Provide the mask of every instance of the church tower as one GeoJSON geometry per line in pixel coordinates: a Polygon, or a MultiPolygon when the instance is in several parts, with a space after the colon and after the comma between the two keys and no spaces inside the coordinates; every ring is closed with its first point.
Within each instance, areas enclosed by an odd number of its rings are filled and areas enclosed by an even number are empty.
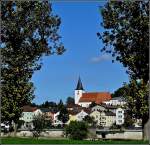
{"type": "Polygon", "coordinates": [[[75,104],[78,104],[79,102],[79,100],[84,92],[85,92],[83,88],[82,83],[80,77],[79,77],[76,89],[75,90],[75,104]]]}

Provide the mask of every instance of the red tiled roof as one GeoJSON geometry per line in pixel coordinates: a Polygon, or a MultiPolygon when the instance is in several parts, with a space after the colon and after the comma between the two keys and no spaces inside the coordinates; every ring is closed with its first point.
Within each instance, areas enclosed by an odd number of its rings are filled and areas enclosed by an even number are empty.
{"type": "Polygon", "coordinates": [[[107,101],[111,99],[111,94],[108,92],[90,92],[88,93],[83,93],[81,98],[80,98],[79,102],[94,102],[98,104],[102,103],[103,101],[107,101]]]}
{"type": "Polygon", "coordinates": [[[36,108],[38,107],[32,107],[27,105],[22,107],[24,113],[25,112],[33,112],[38,109],[36,108]]]}

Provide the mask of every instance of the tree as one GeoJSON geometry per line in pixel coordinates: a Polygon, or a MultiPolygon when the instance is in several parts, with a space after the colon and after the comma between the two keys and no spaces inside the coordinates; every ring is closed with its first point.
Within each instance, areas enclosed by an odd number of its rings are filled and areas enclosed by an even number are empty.
{"type": "Polygon", "coordinates": [[[75,101],[73,97],[68,97],[66,103],[67,105],[71,105],[69,104],[74,105],[75,103],[75,101]]]}
{"type": "Polygon", "coordinates": [[[50,121],[48,120],[46,120],[46,116],[42,114],[37,115],[39,116],[34,116],[32,123],[33,121],[33,128],[32,133],[33,131],[33,137],[37,137],[38,140],[38,136],[39,137],[41,132],[47,127],[48,124],[49,126],[50,121]]]}
{"type": "Polygon", "coordinates": [[[75,121],[71,121],[69,125],[67,126],[66,126],[65,130],[66,136],[72,139],[77,140],[82,140],[86,138],[88,134],[88,127],[86,123],[82,121],[81,122],[75,121]]]}
{"type": "Polygon", "coordinates": [[[83,120],[84,121],[89,125],[93,127],[96,125],[96,121],[95,121],[94,117],[92,117],[88,115],[84,117],[83,120]]]}
{"type": "Polygon", "coordinates": [[[98,33],[97,34],[104,44],[104,47],[100,51],[112,54],[112,57],[116,58],[116,60],[121,62],[125,68],[126,66],[128,70],[127,71],[131,79],[130,82],[130,93],[127,98],[129,99],[128,104],[135,115],[140,117],[143,121],[143,135],[145,135],[144,126],[148,120],[148,102],[147,89],[149,78],[149,1],[134,1],[128,0],[130,1],[113,1],[107,2],[105,6],[101,10],[103,20],[102,25],[106,30],[102,34],[98,33]],[[137,79],[141,79],[143,83],[139,86],[136,82],[137,79]]]}
{"type": "Polygon", "coordinates": [[[1,110],[2,114],[2,120],[8,120],[11,124],[12,120],[16,125],[21,115],[22,111],[21,107],[31,102],[34,97],[34,87],[31,81],[32,76],[35,71],[40,69],[42,65],[41,60],[44,55],[61,54],[65,51],[64,47],[60,41],[60,37],[57,32],[59,28],[61,22],[60,18],[52,13],[52,9],[51,4],[47,1],[37,1],[1,1],[1,17],[2,21],[1,28],[1,42],[2,66],[1,73],[2,95],[2,106],[1,110]]]}
{"type": "Polygon", "coordinates": [[[129,128],[134,126],[135,121],[129,113],[131,112],[125,114],[124,122],[123,126],[126,128],[129,128]]]}
{"type": "Polygon", "coordinates": [[[125,107],[129,108],[130,114],[132,114],[132,117],[138,119],[142,119],[143,136],[143,140],[144,139],[146,135],[145,132],[144,127],[147,122],[149,118],[149,106],[148,102],[149,94],[149,84],[145,85],[143,81],[139,82],[135,81],[136,80],[131,80],[129,85],[127,85],[125,86],[128,91],[127,91],[126,95],[127,101],[127,106],[125,107]]]}
{"type": "Polygon", "coordinates": [[[97,105],[95,102],[93,102],[88,106],[91,108],[97,105]]]}
{"type": "Polygon", "coordinates": [[[60,99],[60,101],[57,106],[59,111],[64,107],[63,101],[60,99]]]}
{"type": "Polygon", "coordinates": [[[69,115],[68,111],[64,105],[60,110],[60,112],[58,116],[58,120],[62,121],[63,125],[64,127],[64,125],[69,119],[69,115]]]}
{"type": "Polygon", "coordinates": [[[113,57],[115,57],[117,61],[120,61],[124,66],[128,68],[128,72],[132,78],[139,79],[143,79],[146,83],[149,79],[149,25],[148,27],[149,21],[149,1],[134,1],[128,0],[130,1],[113,1],[107,2],[105,6],[101,10],[101,12],[103,20],[102,25],[106,30],[102,34],[98,33],[99,38],[100,38],[105,45],[102,49],[102,51],[104,51],[108,53],[111,53],[113,57]]]}
{"type": "Polygon", "coordinates": [[[21,125],[24,125],[25,121],[23,120],[19,120],[18,123],[17,129],[19,129],[23,126],[21,125]]]}
{"type": "MultiPolygon", "coordinates": [[[[123,87],[121,87],[115,91],[113,91],[115,92],[111,94],[112,98],[117,97],[121,97],[121,96],[125,98],[126,96],[126,94],[127,90],[125,86],[121,86],[123,87]]],[[[123,84],[125,85],[125,83],[123,84]]]]}

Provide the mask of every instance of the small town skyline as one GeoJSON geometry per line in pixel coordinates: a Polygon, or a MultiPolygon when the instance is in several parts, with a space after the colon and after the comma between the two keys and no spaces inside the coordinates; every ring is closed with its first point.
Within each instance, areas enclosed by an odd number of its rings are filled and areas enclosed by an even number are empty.
{"type": "Polygon", "coordinates": [[[103,31],[103,29],[99,24],[103,21],[99,12],[99,7],[105,3],[101,2],[85,3],[83,5],[79,2],[68,2],[67,4],[62,2],[56,3],[54,1],[52,6],[54,13],[59,15],[61,18],[60,34],[62,37],[62,41],[67,51],[62,55],[58,56],[43,57],[43,65],[40,71],[35,72],[32,79],[35,87],[35,98],[33,102],[40,104],[46,101],[53,101],[58,102],[61,98],[64,102],[68,96],[73,96],[77,81],[79,76],[80,76],[86,91],[96,91],[94,92],[107,91],[112,93],[120,87],[122,86],[123,82],[128,82],[128,76],[126,73],[126,68],[123,67],[121,63],[118,62],[112,63],[112,56],[107,54],[99,52],[103,45],[101,41],[98,38],[96,34],[103,31]]]}

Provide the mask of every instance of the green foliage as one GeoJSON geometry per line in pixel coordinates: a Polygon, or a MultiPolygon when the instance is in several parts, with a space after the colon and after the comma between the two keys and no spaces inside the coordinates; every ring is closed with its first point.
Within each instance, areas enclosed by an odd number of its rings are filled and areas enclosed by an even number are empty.
{"type": "Polygon", "coordinates": [[[126,128],[134,127],[134,123],[135,121],[132,117],[131,115],[127,114],[126,113],[124,120],[125,120],[123,126],[126,128]]]}
{"type": "Polygon", "coordinates": [[[125,98],[126,97],[126,93],[128,90],[127,91],[125,86],[124,86],[122,87],[121,87],[115,91],[114,92],[112,95],[111,93],[112,97],[112,98],[117,97],[124,97],[125,98]]]}
{"type": "Polygon", "coordinates": [[[39,137],[41,132],[50,125],[51,125],[50,120],[46,120],[46,116],[41,114],[37,115],[39,116],[34,116],[33,121],[32,120],[33,124],[34,127],[32,131],[33,133],[33,137],[37,137],[38,138],[39,137]]]}
{"type": "Polygon", "coordinates": [[[26,122],[23,120],[19,120],[18,122],[17,129],[21,128],[21,126],[26,122]]]}
{"type": "Polygon", "coordinates": [[[58,144],[147,144],[149,143],[148,139],[147,141],[139,140],[108,140],[110,139],[104,140],[94,140],[96,141],[90,140],[70,140],[63,138],[65,139],[38,139],[38,140],[34,138],[27,138],[11,137],[3,137],[5,138],[1,138],[2,144],[53,144],[51,145],[58,144]]]}
{"type": "Polygon", "coordinates": [[[143,79],[147,82],[149,78],[149,25],[148,27],[149,21],[149,2],[148,0],[142,1],[135,1],[129,0],[127,1],[113,1],[107,2],[103,8],[101,10],[101,14],[103,19],[102,26],[107,30],[102,33],[103,34],[97,33],[98,36],[102,41],[105,45],[101,50],[111,54],[112,54],[112,56],[116,58],[116,60],[121,62],[124,66],[128,68],[128,72],[132,78],[136,78],[143,79]]]}
{"type": "Polygon", "coordinates": [[[94,117],[92,117],[88,115],[84,117],[83,120],[84,121],[90,126],[94,127],[96,124],[95,119],[94,121],[94,117]]]}
{"type": "Polygon", "coordinates": [[[59,28],[61,22],[60,18],[52,13],[51,4],[47,1],[1,1],[1,21],[2,19],[1,28],[1,42],[2,66],[1,73],[2,95],[2,109],[1,107],[2,115],[2,120],[4,120],[12,122],[12,119],[16,123],[21,115],[22,112],[21,107],[27,104],[29,104],[34,97],[34,89],[33,84],[31,81],[32,76],[35,71],[40,69],[42,65],[41,60],[43,55],[61,54],[65,51],[64,46],[60,42],[60,37],[57,32],[59,28]]]}
{"type": "Polygon", "coordinates": [[[63,100],[62,102],[61,98],[57,106],[59,111],[64,107],[63,100]]]}
{"type": "Polygon", "coordinates": [[[86,138],[88,133],[88,127],[86,123],[82,121],[82,122],[75,121],[71,121],[70,123],[65,129],[66,136],[67,136],[72,139],[77,140],[82,140],[86,138]]]}
{"type": "Polygon", "coordinates": [[[149,85],[144,83],[142,80],[139,84],[137,81],[131,80],[129,85],[127,85],[125,86],[127,90],[128,90],[126,94],[127,100],[127,106],[125,107],[129,108],[130,112],[131,115],[132,113],[132,117],[135,118],[142,119],[142,125],[144,128],[144,125],[147,121],[149,117],[149,106],[148,102],[149,94],[149,85]]]}
{"type": "Polygon", "coordinates": [[[44,108],[57,108],[57,104],[54,102],[45,101],[44,103],[39,106],[39,107],[44,108]]]}
{"type": "Polygon", "coordinates": [[[58,116],[58,120],[62,121],[63,123],[63,124],[67,122],[69,119],[69,114],[67,109],[65,106],[61,107],[60,112],[60,114],[58,116]]]}
{"type": "Polygon", "coordinates": [[[102,41],[105,45],[100,51],[112,54],[112,57],[115,57],[117,61],[120,61],[124,67],[127,67],[128,72],[131,79],[130,84],[126,86],[127,90],[126,94],[128,102],[127,105],[134,117],[142,119],[142,127],[148,120],[148,95],[149,73],[149,0],[141,1],[135,1],[130,0],[126,1],[113,1],[107,2],[105,6],[101,10],[103,20],[102,25],[106,30],[101,34],[97,33],[98,36],[102,41]],[[136,79],[142,80],[142,84],[137,84],[136,79]]]}
{"type": "Polygon", "coordinates": [[[97,105],[95,102],[93,102],[88,106],[91,108],[97,105]]]}
{"type": "Polygon", "coordinates": [[[114,129],[121,129],[123,127],[120,125],[115,124],[117,123],[113,123],[111,127],[109,128],[113,130],[114,129]]]}
{"type": "Polygon", "coordinates": [[[73,97],[68,97],[66,103],[67,105],[72,104],[70,105],[75,104],[75,101],[73,97]]]}

